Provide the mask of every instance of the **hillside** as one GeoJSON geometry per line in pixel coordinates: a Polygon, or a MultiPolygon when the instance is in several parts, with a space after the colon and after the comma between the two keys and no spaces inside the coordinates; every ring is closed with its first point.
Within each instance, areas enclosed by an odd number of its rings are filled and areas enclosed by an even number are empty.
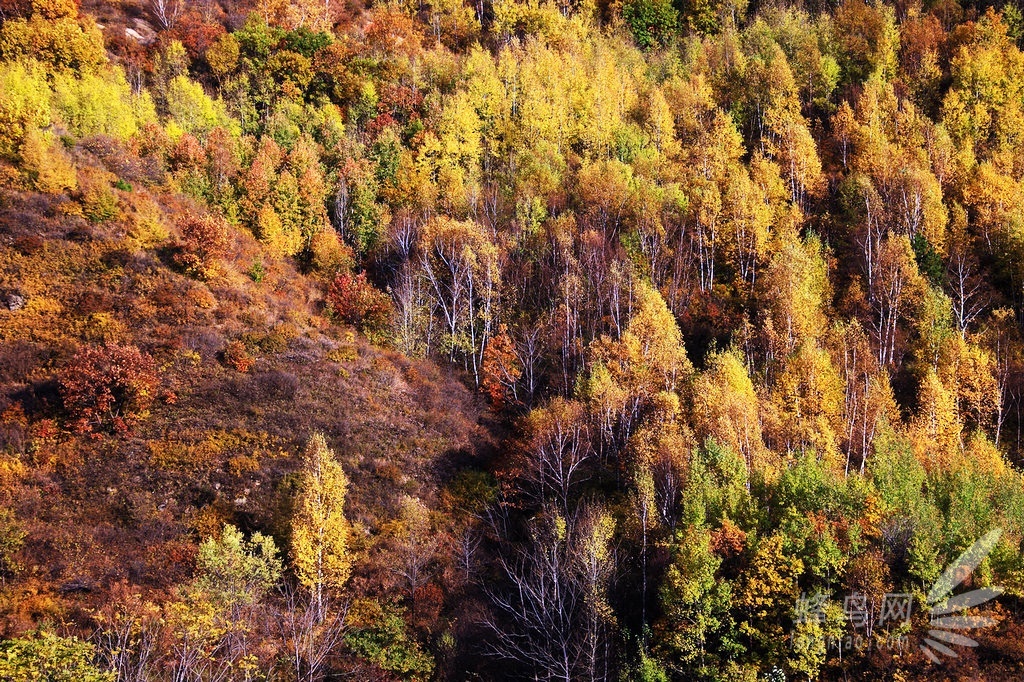
{"type": "Polygon", "coordinates": [[[3,236],[0,381],[0,447],[3,451],[4,539],[20,538],[20,549],[5,544],[4,631],[13,635],[43,624],[82,633],[113,594],[138,594],[158,603],[192,575],[199,540],[219,533],[225,523],[287,537],[292,492],[300,454],[310,433],[321,431],[336,444],[353,487],[346,511],[368,561],[352,580],[361,593],[387,595],[397,579],[385,569],[387,558],[369,559],[385,549],[387,526],[397,515],[404,495],[438,506],[439,494],[464,471],[482,468],[493,447],[478,397],[447,369],[372,346],[350,329],[331,324],[324,314],[323,295],[315,281],[286,260],[267,257],[251,235],[230,229],[216,276],[204,281],[185,275],[173,258],[181,236],[171,216],[196,207],[161,189],[162,171],[146,176],[146,162],[107,137],[68,150],[77,168],[117,177],[123,188],[109,190],[119,218],[91,222],[78,202],[13,186],[4,190],[0,213],[3,236]],[[133,428],[115,438],[102,430],[77,434],[62,403],[58,377],[80,369],[78,350],[107,345],[144,348],[158,370],[152,405],[133,428]],[[224,355],[233,341],[240,348],[241,364],[224,355]]]}

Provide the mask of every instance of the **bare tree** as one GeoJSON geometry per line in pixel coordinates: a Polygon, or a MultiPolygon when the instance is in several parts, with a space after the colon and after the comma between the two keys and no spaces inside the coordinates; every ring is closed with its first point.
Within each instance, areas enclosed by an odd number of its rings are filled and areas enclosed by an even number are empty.
{"type": "Polygon", "coordinates": [[[131,593],[106,603],[95,615],[99,626],[92,636],[98,655],[108,669],[114,671],[119,682],[145,682],[151,678],[151,669],[157,644],[161,631],[161,615],[159,607],[143,600],[139,594],[131,593]]]}
{"type": "Polygon", "coordinates": [[[614,622],[606,598],[607,589],[614,566],[609,544],[614,525],[608,515],[598,508],[585,508],[569,520],[555,514],[541,516],[531,524],[529,542],[497,560],[504,581],[501,587],[487,588],[495,613],[483,623],[491,634],[488,644],[491,655],[517,662],[526,678],[551,682],[577,680],[603,681],[609,679],[608,658],[614,622]]]}
{"type": "Polygon", "coordinates": [[[471,527],[467,527],[463,532],[459,540],[457,548],[457,560],[459,568],[463,571],[464,577],[467,581],[471,578],[474,566],[473,566],[476,553],[482,542],[482,537],[471,527]]]}
{"type": "Polygon", "coordinates": [[[899,322],[906,313],[907,294],[914,267],[913,255],[908,241],[903,237],[890,236],[881,245],[876,262],[875,285],[871,301],[875,314],[873,321],[878,343],[878,363],[883,366],[891,365],[897,362],[896,351],[899,322]]]}
{"type": "Polygon", "coordinates": [[[983,280],[977,276],[977,261],[967,248],[957,248],[950,258],[947,270],[951,302],[956,322],[962,336],[966,336],[966,330],[984,311],[988,305],[988,301],[983,289],[983,280]]]}
{"type": "Polygon", "coordinates": [[[528,418],[531,437],[525,455],[526,463],[523,476],[524,492],[531,496],[536,496],[541,505],[553,502],[558,504],[563,515],[568,515],[571,493],[584,478],[584,465],[594,456],[594,452],[583,406],[575,401],[555,398],[545,407],[534,410],[528,418]]]}
{"type": "Polygon", "coordinates": [[[346,629],[347,603],[332,604],[327,598],[321,605],[306,591],[287,583],[281,589],[284,605],[281,613],[281,632],[297,682],[317,682],[325,678],[328,659],[341,641],[346,629]]]}
{"type": "Polygon", "coordinates": [[[183,12],[185,8],[185,0],[150,0],[150,9],[161,28],[168,30],[172,29],[183,12]]]}

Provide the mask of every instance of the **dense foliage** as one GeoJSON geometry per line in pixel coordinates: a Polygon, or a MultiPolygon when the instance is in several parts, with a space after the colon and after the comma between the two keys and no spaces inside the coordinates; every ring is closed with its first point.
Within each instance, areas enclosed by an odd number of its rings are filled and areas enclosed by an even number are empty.
{"type": "Polygon", "coordinates": [[[953,0],[756,4],[707,0],[404,2],[99,2],[0,0],[0,630],[0,677],[17,680],[492,679],[572,680],[1018,679],[1024,666],[1024,476],[1024,334],[1024,16],[1016,6],[953,0]],[[957,589],[1000,587],[1006,592],[983,607],[987,625],[954,635],[928,628],[942,571],[984,535],[992,549],[957,589]],[[913,606],[898,625],[879,615],[895,593],[913,606]],[[812,619],[800,609],[820,594],[812,619]]]}

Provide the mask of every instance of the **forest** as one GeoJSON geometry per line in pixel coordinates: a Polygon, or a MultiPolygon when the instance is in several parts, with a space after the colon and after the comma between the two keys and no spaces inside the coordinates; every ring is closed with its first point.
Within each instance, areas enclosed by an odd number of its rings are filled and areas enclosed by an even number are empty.
{"type": "Polygon", "coordinates": [[[1024,671],[1024,11],[1011,0],[349,0],[0,0],[0,680],[63,682],[281,682],[439,680],[782,682],[789,680],[1020,680],[1024,671]]]}

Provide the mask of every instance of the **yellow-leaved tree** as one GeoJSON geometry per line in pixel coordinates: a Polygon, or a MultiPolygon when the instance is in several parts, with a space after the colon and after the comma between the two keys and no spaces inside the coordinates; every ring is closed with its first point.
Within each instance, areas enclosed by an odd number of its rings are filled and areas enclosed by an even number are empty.
{"type": "Polygon", "coordinates": [[[293,564],[300,582],[311,590],[318,618],[322,620],[325,616],[325,595],[327,590],[341,588],[350,576],[351,561],[347,545],[349,527],[344,515],[344,504],[349,481],[321,432],[315,432],[306,446],[299,492],[292,521],[292,554],[293,564]]]}
{"type": "Polygon", "coordinates": [[[694,392],[695,424],[700,440],[712,438],[718,443],[743,456],[749,470],[765,466],[768,452],[763,443],[758,398],[754,387],[739,351],[731,349],[714,353],[708,359],[706,371],[697,378],[694,392]]]}

